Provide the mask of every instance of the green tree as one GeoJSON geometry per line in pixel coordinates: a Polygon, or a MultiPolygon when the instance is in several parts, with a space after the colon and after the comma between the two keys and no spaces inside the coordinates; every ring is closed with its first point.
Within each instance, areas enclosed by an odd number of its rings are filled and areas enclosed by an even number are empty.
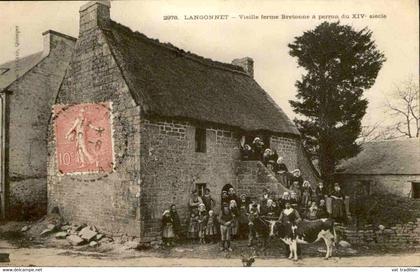
{"type": "Polygon", "coordinates": [[[306,70],[301,79],[295,83],[298,91],[295,101],[289,101],[294,111],[300,118],[294,120],[303,137],[304,145],[309,152],[318,158],[322,178],[328,183],[332,183],[335,167],[340,159],[348,158],[354,156],[360,151],[360,147],[355,141],[361,131],[361,120],[365,114],[368,103],[363,97],[363,92],[373,85],[385,59],[384,54],[378,50],[372,36],[372,32],[366,28],[358,31],[347,25],[342,25],[338,22],[330,23],[326,21],[312,30],[305,32],[288,45],[291,56],[297,57],[298,65],[306,70]]]}

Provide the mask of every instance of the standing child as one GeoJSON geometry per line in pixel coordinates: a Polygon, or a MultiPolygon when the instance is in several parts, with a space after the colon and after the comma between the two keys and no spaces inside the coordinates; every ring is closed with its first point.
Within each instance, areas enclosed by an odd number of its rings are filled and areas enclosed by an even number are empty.
{"type": "Polygon", "coordinates": [[[191,214],[189,220],[188,234],[188,238],[194,241],[195,240],[197,239],[198,233],[198,210],[196,209],[192,209],[191,214]]]}
{"type": "Polygon", "coordinates": [[[231,246],[230,248],[231,234],[231,226],[233,219],[232,213],[231,212],[227,203],[224,203],[223,206],[222,212],[219,217],[220,226],[221,238],[221,245],[220,249],[223,251],[225,250],[232,251],[231,246]]]}
{"type": "Polygon", "coordinates": [[[214,210],[210,210],[209,213],[205,232],[206,240],[209,242],[215,243],[216,242],[217,232],[217,218],[214,214],[214,210]]]}
{"type": "Polygon", "coordinates": [[[206,209],[204,204],[200,204],[198,210],[198,217],[197,221],[198,225],[198,235],[200,244],[205,244],[205,233],[207,221],[207,214],[206,209]]]}
{"type": "Polygon", "coordinates": [[[173,225],[173,221],[169,210],[165,210],[162,216],[162,226],[161,224],[162,230],[162,240],[165,246],[170,246],[172,245],[172,241],[175,236],[174,233],[173,225]]]}

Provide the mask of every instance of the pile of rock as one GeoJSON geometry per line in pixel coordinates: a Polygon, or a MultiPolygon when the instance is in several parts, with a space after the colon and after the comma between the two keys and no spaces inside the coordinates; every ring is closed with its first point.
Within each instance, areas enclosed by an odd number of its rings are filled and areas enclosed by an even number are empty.
{"type": "Polygon", "coordinates": [[[123,249],[129,250],[136,249],[148,249],[151,247],[158,248],[160,244],[158,243],[141,243],[140,238],[128,236],[126,235],[116,236],[114,242],[114,237],[111,237],[102,233],[93,225],[81,224],[72,224],[58,220],[50,220],[44,219],[44,220],[24,226],[21,231],[26,233],[26,236],[30,237],[30,240],[41,238],[39,242],[45,242],[45,238],[48,238],[54,235],[55,239],[67,241],[71,246],[78,246],[87,245],[91,247],[96,247],[102,244],[107,244],[111,243],[117,246],[121,245],[123,249]]]}
{"type": "Polygon", "coordinates": [[[55,239],[66,239],[71,245],[76,246],[87,244],[92,247],[98,246],[100,241],[105,238],[107,239],[107,242],[112,242],[112,238],[107,237],[103,234],[98,231],[95,226],[88,226],[85,224],[80,225],[65,225],[61,226],[60,231],[55,234],[55,239]]]}

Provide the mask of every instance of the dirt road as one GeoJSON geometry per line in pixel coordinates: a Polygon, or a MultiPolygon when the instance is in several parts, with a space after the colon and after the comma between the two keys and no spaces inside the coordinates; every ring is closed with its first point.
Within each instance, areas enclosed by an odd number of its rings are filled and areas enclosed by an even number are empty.
{"type": "MultiPolygon", "coordinates": [[[[241,262],[239,258],[221,258],[213,259],[191,258],[167,258],[148,256],[127,256],[116,258],[108,254],[76,251],[70,250],[51,248],[0,248],[0,252],[6,252],[10,253],[10,263],[3,263],[3,265],[14,266],[27,266],[31,265],[40,266],[242,266],[241,262]]],[[[254,265],[257,266],[420,266],[420,252],[406,254],[391,254],[368,256],[340,257],[334,257],[329,260],[324,260],[318,257],[307,257],[301,260],[294,262],[284,258],[266,259],[257,258],[254,265]]]]}

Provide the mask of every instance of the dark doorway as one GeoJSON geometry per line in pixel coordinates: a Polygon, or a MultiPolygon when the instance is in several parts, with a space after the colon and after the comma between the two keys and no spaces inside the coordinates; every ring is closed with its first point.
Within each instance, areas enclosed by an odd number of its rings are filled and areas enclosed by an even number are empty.
{"type": "Polygon", "coordinates": [[[412,182],[412,198],[419,199],[420,197],[420,182],[412,182]]]}
{"type": "Polygon", "coordinates": [[[233,187],[231,184],[227,184],[223,186],[225,187],[222,188],[222,193],[224,191],[228,192],[230,188],[234,188],[233,187]]]}

